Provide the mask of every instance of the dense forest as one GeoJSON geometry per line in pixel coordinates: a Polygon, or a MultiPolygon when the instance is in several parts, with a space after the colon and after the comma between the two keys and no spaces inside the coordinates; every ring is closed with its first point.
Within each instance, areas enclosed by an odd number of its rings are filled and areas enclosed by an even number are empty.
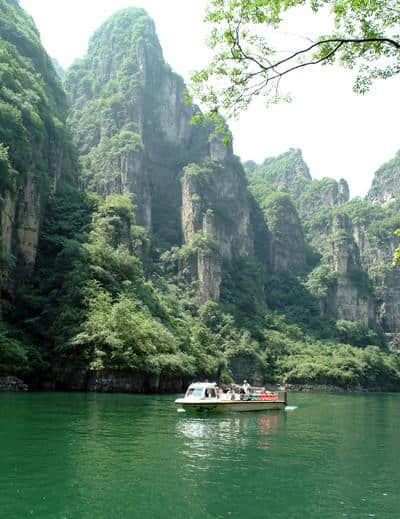
{"type": "Polygon", "coordinates": [[[378,170],[366,199],[351,198],[346,180],[313,179],[299,149],[293,149],[263,162],[242,164],[213,123],[191,124],[198,108],[187,103],[184,82],[165,62],[152,20],[143,9],[131,8],[114,13],[92,36],[86,56],[64,71],[46,54],[32,19],[15,0],[0,0],[0,253],[0,374],[17,376],[34,388],[85,389],[103,391],[175,391],[194,378],[206,378],[228,383],[246,378],[257,384],[286,383],[332,385],[343,388],[400,389],[400,271],[391,264],[400,239],[394,232],[400,228],[400,152],[378,170]]]}

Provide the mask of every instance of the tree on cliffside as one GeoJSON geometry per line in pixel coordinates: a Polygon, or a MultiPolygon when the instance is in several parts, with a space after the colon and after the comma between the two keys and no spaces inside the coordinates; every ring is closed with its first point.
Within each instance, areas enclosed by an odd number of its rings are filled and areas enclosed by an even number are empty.
{"type": "Polygon", "coordinates": [[[400,8],[398,0],[210,0],[205,20],[212,27],[209,45],[214,53],[211,65],[193,75],[193,91],[212,114],[219,110],[229,117],[247,108],[253,97],[263,96],[268,103],[280,101],[286,97],[281,90],[281,80],[295,71],[312,65],[338,63],[357,72],[354,88],[357,93],[365,93],[370,87],[374,79],[391,77],[400,72],[400,8]],[[303,39],[298,48],[286,51],[276,49],[277,32],[283,26],[286,17],[299,7],[307,7],[320,16],[329,8],[334,27],[330,34],[323,34],[315,39],[303,39]]]}
{"type": "MultiPolygon", "coordinates": [[[[396,250],[394,254],[394,264],[395,266],[399,266],[400,264],[400,245],[396,250]]],[[[400,230],[399,228],[396,232],[397,236],[400,236],[400,230]]]]}

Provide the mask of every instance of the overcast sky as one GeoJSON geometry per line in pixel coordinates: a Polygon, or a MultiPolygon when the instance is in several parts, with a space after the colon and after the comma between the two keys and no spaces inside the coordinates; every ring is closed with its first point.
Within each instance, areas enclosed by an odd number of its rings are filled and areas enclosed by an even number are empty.
{"type": "MultiPolygon", "coordinates": [[[[399,123],[400,119],[400,78],[377,82],[368,95],[358,96],[352,93],[352,73],[346,70],[329,67],[322,67],[318,69],[307,69],[293,75],[286,84],[293,98],[293,102],[267,109],[257,103],[237,121],[229,122],[234,136],[234,150],[244,161],[251,159],[261,163],[265,157],[279,154],[291,147],[300,148],[314,178],[329,176],[339,179],[344,176],[349,182],[352,196],[366,194],[372,180],[374,171],[383,163],[392,158],[400,147],[399,123]]],[[[134,2],[127,0],[21,0],[21,5],[32,15],[41,34],[43,44],[50,55],[56,58],[65,69],[78,57],[85,54],[89,37],[104,20],[118,9],[129,6],[144,7],[154,19],[166,61],[188,81],[191,72],[207,64],[210,54],[205,44],[207,29],[202,21],[206,0],[138,0],[134,2]]],[[[307,15],[296,14],[289,24],[290,31],[305,35],[312,31],[307,15]]]]}

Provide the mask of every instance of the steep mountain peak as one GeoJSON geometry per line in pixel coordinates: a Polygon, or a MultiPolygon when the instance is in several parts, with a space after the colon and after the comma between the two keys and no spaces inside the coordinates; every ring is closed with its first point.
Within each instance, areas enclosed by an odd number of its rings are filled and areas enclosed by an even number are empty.
{"type": "Polygon", "coordinates": [[[295,200],[298,198],[312,180],[309,169],[303,158],[302,153],[300,149],[291,148],[280,156],[266,158],[263,164],[257,167],[254,171],[255,174],[263,178],[271,184],[276,190],[286,192],[292,195],[295,200]]]}
{"type": "Polygon", "coordinates": [[[270,157],[265,159],[263,166],[269,169],[265,172],[273,179],[279,177],[283,171],[287,177],[302,177],[308,180],[311,180],[309,169],[303,158],[301,149],[295,148],[290,148],[289,150],[276,157],[270,157]]]}
{"type": "Polygon", "coordinates": [[[349,201],[350,197],[350,191],[348,183],[345,179],[341,178],[339,181],[339,193],[340,203],[344,203],[349,201]]]}
{"type": "Polygon", "coordinates": [[[393,159],[383,164],[375,173],[371,188],[367,195],[367,199],[373,203],[384,204],[394,200],[400,197],[400,149],[393,159]]]}
{"type": "Polygon", "coordinates": [[[140,41],[151,42],[158,53],[162,56],[162,51],[157,36],[154,22],[143,8],[130,7],[118,11],[106,20],[94,33],[89,42],[88,54],[98,53],[100,48],[109,53],[126,53],[129,48],[137,46],[140,41]]]}
{"type": "Polygon", "coordinates": [[[189,124],[196,110],[184,102],[184,81],[165,63],[153,21],[143,9],[130,8],[119,11],[110,17],[96,32],[91,40],[87,54],[67,71],[64,83],[71,102],[69,122],[77,146],[81,155],[83,185],[103,195],[129,192],[135,194],[136,213],[137,223],[155,232],[163,242],[180,243],[182,234],[180,221],[181,193],[179,176],[183,167],[189,162],[201,161],[205,157],[221,156],[220,146],[210,138],[208,128],[189,124]]]}

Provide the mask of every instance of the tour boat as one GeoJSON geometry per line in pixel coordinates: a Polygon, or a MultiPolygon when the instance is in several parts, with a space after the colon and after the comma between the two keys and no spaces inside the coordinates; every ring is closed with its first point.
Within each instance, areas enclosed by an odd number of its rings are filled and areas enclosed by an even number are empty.
{"type": "Polygon", "coordinates": [[[200,382],[190,384],[184,397],[176,399],[175,402],[179,409],[190,411],[203,412],[201,411],[213,412],[260,411],[278,409],[284,409],[287,404],[286,390],[274,391],[266,391],[262,388],[250,388],[249,392],[245,394],[241,394],[235,391],[224,393],[219,393],[216,383],[200,382]]]}

